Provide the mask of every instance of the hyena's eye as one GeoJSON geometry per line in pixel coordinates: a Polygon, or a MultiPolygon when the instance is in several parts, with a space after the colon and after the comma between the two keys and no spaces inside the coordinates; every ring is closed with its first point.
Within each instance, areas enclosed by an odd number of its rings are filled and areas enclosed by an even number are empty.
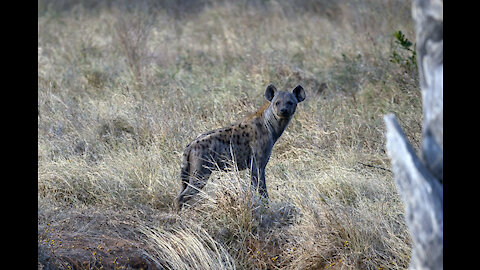
{"type": "Polygon", "coordinates": [[[293,104],[293,102],[289,101],[287,103],[288,106],[292,106],[293,104]]]}
{"type": "Polygon", "coordinates": [[[281,105],[280,104],[280,101],[278,101],[274,104],[277,106],[281,105]]]}

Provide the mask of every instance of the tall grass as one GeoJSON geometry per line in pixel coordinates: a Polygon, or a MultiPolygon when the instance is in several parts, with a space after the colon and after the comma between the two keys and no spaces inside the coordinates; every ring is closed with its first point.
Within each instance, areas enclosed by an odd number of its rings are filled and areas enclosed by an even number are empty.
{"type": "Polygon", "coordinates": [[[395,47],[393,34],[400,29],[410,41],[414,39],[409,3],[402,1],[199,1],[131,2],[123,1],[87,2],[39,1],[38,34],[38,228],[39,266],[46,268],[86,268],[223,269],[407,269],[411,244],[404,218],[403,205],[396,191],[385,149],[383,115],[393,111],[401,122],[403,130],[418,150],[421,133],[421,96],[416,72],[390,60],[395,47]],[[179,212],[174,211],[174,200],[180,188],[180,164],[183,147],[199,134],[235,122],[264,104],[263,93],[269,82],[286,91],[302,83],[308,98],[300,104],[290,125],[274,147],[266,172],[270,202],[269,206],[258,206],[249,188],[249,171],[216,172],[189,207],[179,212]]]}

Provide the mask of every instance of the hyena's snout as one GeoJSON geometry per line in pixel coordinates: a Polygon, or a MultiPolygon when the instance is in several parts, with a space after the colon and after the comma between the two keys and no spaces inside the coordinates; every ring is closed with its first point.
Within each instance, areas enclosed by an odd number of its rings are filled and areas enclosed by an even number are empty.
{"type": "Polygon", "coordinates": [[[287,108],[281,108],[280,111],[280,116],[287,117],[293,114],[291,108],[290,110],[287,108]]]}

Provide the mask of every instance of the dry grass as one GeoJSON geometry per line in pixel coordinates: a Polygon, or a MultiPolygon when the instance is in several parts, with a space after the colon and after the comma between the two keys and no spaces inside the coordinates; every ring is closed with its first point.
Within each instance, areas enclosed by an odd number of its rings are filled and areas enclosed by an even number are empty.
{"type": "Polygon", "coordinates": [[[400,29],[410,40],[414,38],[409,4],[402,1],[239,1],[232,2],[216,1],[136,1],[83,2],[39,1],[38,34],[38,229],[39,267],[46,269],[246,269],[407,269],[411,244],[404,218],[403,205],[396,191],[385,150],[383,115],[394,111],[410,140],[418,150],[421,133],[421,97],[416,73],[388,60],[394,46],[392,33],[400,29]],[[250,191],[248,171],[213,173],[208,184],[186,210],[176,213],[173,203],[180,186],[180,157],[184,146],[200,133],[232,123],[254,111],[264,103],[263,91],[270,82],[287,91],[299,83],[304,86],[308,97],[299,107],[290,125],[275,146],[267,168],[267,185],[271,200],[269,206],[258,206],[250,191]]]}

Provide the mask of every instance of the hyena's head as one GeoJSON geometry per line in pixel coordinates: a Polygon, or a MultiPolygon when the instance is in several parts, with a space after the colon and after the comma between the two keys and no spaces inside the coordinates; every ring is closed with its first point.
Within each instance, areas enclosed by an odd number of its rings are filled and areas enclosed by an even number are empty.
{"type": "Polygon", "coordinates": [[[271,84],[266,87],[265,93],[265,98],[271,102],[272,110],[277,117],[282,118],[288,118],[292,116],[295,112],[297,104],[305,99],[306,96],[303,87],[299,85],[294,88],[292,92],[282,91],[278,91],[274,85],[271,84]]]}

